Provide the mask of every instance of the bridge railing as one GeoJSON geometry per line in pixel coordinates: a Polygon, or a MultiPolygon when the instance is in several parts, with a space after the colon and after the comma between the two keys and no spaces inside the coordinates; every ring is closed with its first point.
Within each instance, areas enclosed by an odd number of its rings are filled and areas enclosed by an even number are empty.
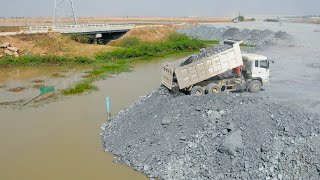
{"type": "Polygon", "coordinates": [[[126,29],[130,29],[135,27],[135,25],[133,24],[81,24],[77,25],[68,25],[50,26],[40,26],[24,27],[22,30],[32,32],[30,31],[43,32],[50,32],[50,31],[54,32],[58,32],[68,30],[68,32],[77,31],[84,31],[84,28],[86,31],[90,31],[90,29],[93,31],[98,30],[96,29],[105,30],[126,29]]]}

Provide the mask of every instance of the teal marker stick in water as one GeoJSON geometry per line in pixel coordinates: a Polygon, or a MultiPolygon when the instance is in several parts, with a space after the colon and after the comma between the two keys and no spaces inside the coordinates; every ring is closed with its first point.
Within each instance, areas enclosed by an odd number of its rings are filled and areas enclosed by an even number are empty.
{"type": "Polygon", "coordinates": [[[106,97],[106,109],[107,113],[110,113],[110,98],[108,97],[106,97]]]}
{"type": "Polygon", "coordinates": [[[54,86],[40,86],[40,94],[42,94],[50,92],[55,91],[54,86]]]}

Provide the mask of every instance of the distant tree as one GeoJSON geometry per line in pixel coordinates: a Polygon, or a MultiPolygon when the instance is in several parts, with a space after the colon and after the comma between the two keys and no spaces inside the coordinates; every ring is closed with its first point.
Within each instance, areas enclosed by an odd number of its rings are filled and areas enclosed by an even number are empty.
{"type": "Polygon", "coordinates": [[[244,16],[238,16],[239,23],[240,22],[246,21],[245,20],[244,16]]]}
{"type": "Polygon", "coordinates": [[[250,18],[252,19],[247,19],[247,21],[255,21],[257,19],[254,18],[250,18]]]}
{"type": "Polygon", "coordinates": [[[279,22],[279,20],[277,19],[266,19],[263,21],[268,22],[279,22]]]}

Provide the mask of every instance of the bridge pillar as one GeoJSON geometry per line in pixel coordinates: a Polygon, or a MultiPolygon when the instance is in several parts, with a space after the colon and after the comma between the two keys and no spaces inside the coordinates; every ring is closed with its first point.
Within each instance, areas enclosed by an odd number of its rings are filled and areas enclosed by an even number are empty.
{"type": "Polygon", "coordinates": [[[102,34],[100,33],[99,33],[95,35],[94,44],[98,44],[98,39],[101,38],[102,38],[102,34]]]}

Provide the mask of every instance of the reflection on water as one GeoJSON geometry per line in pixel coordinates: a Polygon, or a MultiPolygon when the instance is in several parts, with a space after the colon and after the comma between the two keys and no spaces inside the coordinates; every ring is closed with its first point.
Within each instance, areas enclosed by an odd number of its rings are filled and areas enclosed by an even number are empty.
{"type": "MultiPolygon", "coordinates": [[[[112,162],[113,156],[104,152],[101,145],[100,132],[100,126],[106,121],[105,102],[105,97],[109,96],[111,100],[111,113],[115,114],[133,102],[140,96],[145,95],[153,89],[160,86],[161,78],[161,67],[163,62],[175,60],[180,57],[175,57],[151,62],[145,61],[134,64],[133,72],[125,73],[94,83],[99,87],[99,91],[86,96],[76,96],[35,109],[31,108],[21,111],[0,109],[0,179],[9,180],[21,179],[26,180],[44,179],[49,180],[68,180],[73,179],[82,180],[95,179],[93,180],[105,179],[128,179],[133,180],[148,179],[143,175],[135,171],[128,167],[112,162]]],[[[20,77],[12,80],[24,80],[20,77]]],[[[35,77],[31,75],[27,79],[28,80],[35,77]]],[[[8,81],[4,77],[1,82],[8,81]]],[[[49,71],[47,75],[52,74],[49,71]]]]}
{"type": "Polygon", "coordinates": [[[56,90],[65,89],[71,87],[74,83],[79,81],[83,79],[84,72],[87,71],[88,67],[77,67],[71,68],[55,66],[53,67],[40,67],[42,68],[34,67],[23,67],[7,68],[1,69],[0,74],[0,103],[7,102],[12,102],[22,100],[26,100],[36,96],[40,94],[39,87],[42,85],[54,86],[56,90]],[[21,88],[24,90],[17,92],[11,92],[11,90],[16,88],[21,88]]]}

